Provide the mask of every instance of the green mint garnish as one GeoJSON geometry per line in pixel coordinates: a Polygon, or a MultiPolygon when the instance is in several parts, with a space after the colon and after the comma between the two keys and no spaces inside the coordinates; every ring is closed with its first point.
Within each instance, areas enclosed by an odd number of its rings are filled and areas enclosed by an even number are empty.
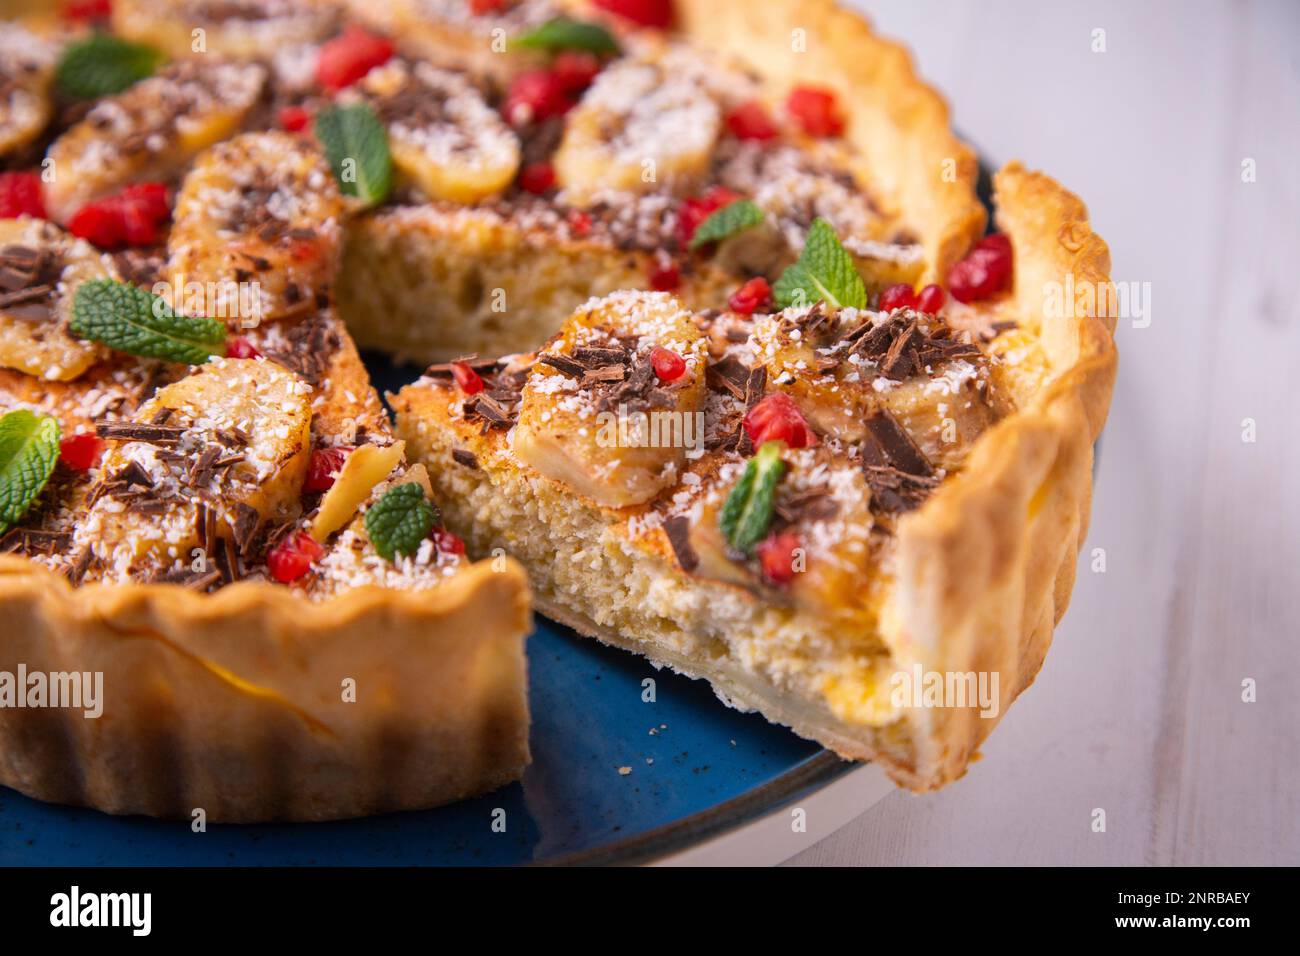
{"type": "Polygon", "coordinates": [[[415,553],[435,523],[435,509],[426,498],[422,486],[414,481],[390,488],[366,511],[364,522],[366,530],[377,552],[387,560],[392,561],[396,555],[410,555],[415,553]]]}
{"type": "Polygon", "coordinates": [[[766,535],[772,521],[776,488],[787,467],[780,456],[786,445],[782,441],[771,440],[763,443],[755,454],[747,463],[741,476],[726,499],[719,520],[719,527],[732,548],[748,556],[752,553],[754,548],[766,535]]]}
{"type": "Polygon", "coordinates": [[[345,106],[332,106],[319,111],[314,122],[315,136],[324,148],[330,166],[343,194],[360,198],[367,206],[377,205],[388,196],[392,182],[392,164],[386,129],[369,104],[359,103],[345,106]]]}
{"type": "Polygon", "coordinates": [[[225,354],[226,328],[222,322],[207,318],[192,318],[178,315],[158,296],[132,285],[107,279],[93,279],[80,284],[74,297],[70,330],[78,336],[98,342],[116,350],[140,356],[187,364],[204,364],[213,356],[225,354]]]}
{"type": "Polygon", "coordinates": [[[763,221],[764,215],[759,206],[751,200],[741,199],[732,202],[726,206],[713,212],[696,228],[689,245],[690,249],[694,250],[707,243],[719,241],[739,232],[757,225],[763,221]]]}
{"type": "Polygon", "coordinates": [[[73,98],[87,99],[116,94],[154,73],[162,59],[162,54],[153,47],[128,41],[103,33],[96,33],[91,36],[68,46],[60,59],[56,73],[56,82],[60,91],[73,98]]]}
{"type": "Polygon", "coordinates": [[[781,308],[808,306],[823,300],[833,308],[865,308],[867,299],[864,283],[851,257],[839,241],[829,223],[825,219],[819,218],[812,223],[800,258],[787,268],[777,282],[773,290],[777,305],[781,308]]]}
{"type": "Polygon", "coordinates": [[[600,25],[563,16],[558,16],[512,39],[512,46],[540,49],[550,52],[565,50],[581,50],[599,54],[613,54],[619,52],[619,45],[611,33],[600,25]]]}
{"type": "Polygon", "coordinates": [[[0,420],[0,536],[23,517],[52,474],[60,453],[61,428],[57,420],[52,417],[21,409],[7,413],[0,420]]]}

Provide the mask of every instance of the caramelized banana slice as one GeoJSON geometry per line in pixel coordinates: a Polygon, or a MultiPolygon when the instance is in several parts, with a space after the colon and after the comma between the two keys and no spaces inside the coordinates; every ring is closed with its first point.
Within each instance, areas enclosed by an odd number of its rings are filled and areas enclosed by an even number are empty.
{"type": "Polygon", "coordinates": [[[154,0],[114,0],[112,20],[114,33],[127,39],[156,46],[174,60],[204,54],[214,54],[235,59],[271,59],[279,50],[323,40],[337,28],[338,13],[328,5],[302,0],[170,0],[162,4],[154,0]]]}
{"type": "Polygon", "coordinates": [[[689,315],[666,293],[621,292],[586,304],[575,313],[540,355],[524,387],[522,405],[513,440],[514,454],[542,474],[565,483],[584,496],[611,508],[646,502],[663,489],[676,483],[689,449],[702,449],[707,343],[689,315]]]}
{"type": "Polygon", "coordinates": [[[233,320],[246,327],[315,309],[317,294],[325,294],[339,262],[343,200],[323,158],[305,139],[278,132],[244,134],[215,146],[200,156],[179,191],[168,249],[167,279],[173,306],[187,313],[233,320]]]}
{"type": "Polygon", "coordinates": [[[432,198],[470,204],[503,192],[513,179],[521,160],[518,139],[484,100],[481,94],[460,75],[421,62],[412,64],[397,60],[369,72],[359,88],[388,129],[390,150],[398,175],[432,198]]]}
{"type": "Polygon", "coordinates": [[[0,22],[0,157],[12,153],[31,143],[46,128],[52,113],[50,86],[57,54],[57,46],[14,22],[0,22]]]}
{"type": "Polygon", "coordinates": [[[100,255],[86,242],[73,238],[51,223],[28,219],[0,219],[0,366],[16,369],[34,377],[60,381],[75,379],[108,354],[100,345],[73,337],[67,329],[76,288],[86,279],[112,277],[100,255]]]}
{"type": "Polygon", "coordinates": [[[120,579],[142,569],[162,577],[172,573],[229,573],[264,522],[280,523],[296,518],[310,451],[311,387],[288,370],[268,361],[224,359],[200,367],[191,375],[165,387],[139,409],[132,422],[101,425],[101,435],[116,442],[103,458],[91,509],[75,533],[78,546],[89,545],[108,579],[120,579]]]}
{"type": "Polygon", "coordinates": [[[98,103],[85,118],[52,144],[47,156],[54,161],[54,181],[46,184],[45,197],[47,209],[56,221],[64,222],[85,203],[112,193],[133,181],[171,179],[205,148],[234,134],[257,99],[265,79],[265,70],[259,65],[201,61],[171,63],[156,75],[98,103]]]}

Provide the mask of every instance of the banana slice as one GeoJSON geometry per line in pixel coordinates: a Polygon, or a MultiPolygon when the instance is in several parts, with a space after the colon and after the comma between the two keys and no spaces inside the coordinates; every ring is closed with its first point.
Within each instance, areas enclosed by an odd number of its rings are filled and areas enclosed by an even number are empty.
{"type": "Polygon", "coordinates": [[[562,200],[578,206],[591,204],[601,191],[644,192],[692,190],[706,174],[721,125],[721,108],[692,72],[671,69],[674,59],[625,59],[606,67],[567,118],[563,138],[553,160],[557,180],[563,189],[562,200]]]}
{"type": "Polygon", "coordinates": [[[103,458],[92,508],[77,529],[77,546],[87,545],[104,566],[107,579],[122,579],[132,572],[206,571],[229,563],[246,546],[259,525],[296,519],[310,452],[311,386],[281,366],[267,361],[226,359],[204,365],[187,377],[165,387],[139,408],[132,422],[101,426],[101,433],[116,442],[103,458]]]}
{"type": "Polygon", "coordinates": [[[247,133],[218,144],[200,156],[179,189],[168,246],[167,288],[172,306],[186,313],[225,319],[246,329],[263,321],[292,317],[315,309],[317,296],[326,294],[340,255],[343,201],[334,179],[319,152],[306,140],[280,132],[247,133]]]}
{"type": "Polygon", "coordinates": [[[387,127],[394,166],[400,178],[415,185],[430,198],[469,204],[497,195],[511,183],[520,164],[519,140],[471,84],[460,75],[420,62],[412,65],[397,59],[369,73],[360,84],[360,94],[369,101],[387,127]]]}
{"type": "Polygon", "coordinates": [[[114,192],[133,181],[171,179],[203,149],[234,134],[258,98],[267,74],[261,65],[224,62],[187,61],[170,64],[155,75],[96,105],[81,121],[52,144],[47,157],[54,161],[54,181],[45,185],[46,206],[54,220],[64,222],[83,204],[114,192]]]}
{"type": "Polygon", "coordinates": [[[8,155],[31,143],[46,128],[52,113],[50,87],[58,51],[57,45],[12,22],[0,22],[0,156],[8,155]]]}
{"type": "Polygon", "coordinates": [[[338,13],[328,5],[297,0],[173,0],[162,4],[154,0],[114,0],[112,20],[115,33],[125,38],[155,46],[175,60],[208,53],[235,59],[269,59],[281,49],[322,40],[337,28],[338,13]]]}
{"type": "Polygon", "coordinates": [[[707,340],[674,298],[666,293],[621,292],[583,305],[541,353],[526,383],[513,443],[515,455],[540,473],[570,486],[578,493],[610,508],[643,503],[677,482],[689,450],[703,448],[707,340]],[[685,365],[667,380],[660,378],[651,357],[656,347],[673,352],[685,365]]]}
{"type": "Polygon", "coordinates": [[[66,329],[77,286],[86,279],[112,277],[102,258],[88,243],[70,236],[51,223],[29,219],[0,219],[0,365],[46,380],[65,381],[75,379],[108,354],[102,346],[73,337],[66,329]]]}

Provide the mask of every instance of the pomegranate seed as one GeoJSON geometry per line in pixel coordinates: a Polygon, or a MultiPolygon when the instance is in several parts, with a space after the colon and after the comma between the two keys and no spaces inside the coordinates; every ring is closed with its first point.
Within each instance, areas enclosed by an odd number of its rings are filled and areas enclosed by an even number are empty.
{"type": "Polygon", "coordinates": [[[683,376],[686,370],[686,362],[681,356],[671,350],[661,347],[656,347],[651,351],[650,359],[657,377],[662,381],[670,382],[675,381],[683,376]]]}
{"type": "Polygon", "coordinates": [[[549,163],[536,163],[524,167],[519,176],[519,185],[524,191],[537,195],[544,194],[554,186],[556,178],[553,166],[549,163]]]}
{"type": "Polygon", "coordinates": [[[302,489],[305,493],[325,492],[332,487],[349,454],[354,450],[350,447],[339,446],[313,449],[310,456],[308,470],[302,489]]]}
{"type": "Polygon", "coordinates": [[[467,395],[472,395],[482,391],[485,387],[482,379],[476,371],[468,364],[464,362],[451,362],[452,375],[460,389],[467,395]]]}
{"type": "Polygon", "coordinates": [[[115,249],[125,244],[125,228],[121,211],[117,205],[105,200],[87,204],[78,209],[67,222],[67,228],[75,236],[85,239],[98,247],[106,249],[115,249]]]}
{"type": "Polygon", "coordinates": [[[278,112],[278,123],[283,130],[290,132],[299,132],[307,128],[312,120],[312,113],[306,107],[291,105],[280,108],[278,112]]]}
{"type": "Polygon", "coordinates": [[[690,197],[684,200],[678,210],[677,232],[681,248],[687,248],[697,228],[709,215],[740,198],[738,194],[722,186],[713,186],[700,197],[690,197]]]}
{"type": "Polygon", "coordinates": [[[766,107],[760,101],[752,100],[738,106],[727,115],[726,123],[732,135],[742,140],[766,141],[775,138],[779,132],[766,107]]]}
{"type": "Polygon", "coordinates": [[[504,11],[506,4],[506,0],[470,0],[470,11],[472,15],[480,16],[504,11]]]}
{"type": "Polygon", "coordinates": [[[844,120],[838,109],[835,93],[821,87],[801,86],[793,89],[787,99],[786,108],[808,135],[816,137],[828,137],[840,135],[844,129],[844,120]]]}
{"type": "Polygon", "coordinates": [[[986,299],[1008,288],[1012,276],[1013,256],[1009,239],[1004,234],[993,234],[980,240],[967,256],[952,267],[948,275],[948,288],[954,298],[963,303],[986,299]]]}
{"type": "Polygon", "coordinates": [[[933,315],[938,314],[946,302],[946,294],[941,286],[933,283],[924,287],[918,295],[915,307],[920,312],[933,315]]]}
{"type": "Polygon", "coordinates": [[[600,59],[590,51],[565,50],[558,53],[551,66],[551,71],[556,81],[565,92],[572,94],[580,93],[590,85],[601,70],[602,65],[600,59]]]}
{"type": "Polygon", "coordinates": [[[742,314],[751,314],[770,303],[772,294],[771,288],[768,282],[764,277],[759,276],[751,279],[746,282],[730,296],[728,303],[732,311],[742,314]]]}
{"type": "Polygon", "coordinates": [[[782,440],[791,448],[803,448],[815,444],[816,439],[794,401],[786,393],[778,392],[761,399],[745,416],[742,423],[755,448],[767,440],[782,440]]]}
{"type": "Polygon", "coordinates": [[[138,183],[127,187],[117,194],[88,203],[75,212],[67,224],[70,232],[102,248],[113,249],[126,245],[144,246],[158,244],[163,238],[162,224],[171,216],[167,189],[162,183],[138,183]]]}
{"type": "Polygon", "coordinates": [[[793,581],[796,572],[794,567],[796,552],[801,546],[798,536],[792,532],[787,531],[771,535],[757,545],[756,550],[762,574],[771,583],[777,585],[785,585],[793,581]]]}
{"type": "Polygon", "coordinates": [[[268,568],[273,579],[284,584],[293,583],[308,573],[313,562],[319,560],[324,554],[324,550],[306,530],[298,530],[282,539],[268,555],[267,560],[268,568]]]}
{"type": "Polygon", "coordinates": [[[890,312],[896,309],[909,308],[914,308],[916,304],[916,294],[910,284],[900,283],[888,287],[880,293],[878,304],[879,311],[890,312]]]}
{"type": "Polygon", "coordinates": [[[295,261],[306,262],[316,259],[321,251],[321,244],[316,239],[300,238],[293,241],[289,248],[290,255],[295,261]]]}
{"type": "Polygon", "coordinates": [[[125,201],[120,204],[120,214],[125,245],[138,247],[158,244],[162,238],[161,223],[150,216],[143,205],[125,201]]]}
{"type": "Polygon", "coordinates": [[[464,541],[455,534],[436,527],[431,534],[437,552],[445,554],[464,555],[467,550],[464,541]]]}
{"type": "Polygon", "coordinates": [[[584,238],[589,235],[592,227],[592,221],[590,215],[580,210],[570,210],[566,217],[568,226],[573,236],[577,238],[584,238]]]}
{"type": "Polygon", "coordinates": [[[73,23],[107,20],[111,17],[112,9],[111,0],[70,0],[61,7],[61,15],[64,20],[73,23]]]}
{"type": "Polygon", "coordinates": [[[651,290],[666,292],[675,290],[679,287],[681,280],[679,265],[674,261],[657,259],[651,261],[648,279],[651,290]]]}
{"type": "Polygon", "coordinates": [[[349,25],[341,35],[328,41],[321,46],[316,65],[316,78],[319,85],[329,91],[336,92],[349,86],[361,79],[372,69],[382,65],[390,59],[394,50],[392,42],[386,38],[368,32],[354,25],[349,25]]]}
{"type": "Polygon", "coordinates": [[[118,194],[123,203],[137,206],[148,218],[163,222],[172,215],[167,186],[158,182],[139,182],[126,187],[118,194]]]}
{"type": "Polygon", "coordinates": [[[263,353],[246,338],[241,336],[237,336],[227,340],[226,357],[237,359],[257,359],[263,357],[263,353]]]}
{"type": "Polygon", "coordinates": [[[555,74],[548,70],[532,70],[520,74],[512,81],[502,110],[504,118],[512,125],[519,126],[562,115],[572,107],[574,102],[555,74]]]}
{"type": "Polygon", "coordinates": [[[0,219],[15,218],[26,215],[35,218],[47,218],[43,203],[40,177],[36,173],[20,172],[0,172],[0,219]]]}
{"type": "Polygon", "coordinates": [[[623,17],[642,26],[666,29],[673,24],[673,7],[672,0],[592,0],[595,6],[623,17]]]}
{"type": "Polygon", "coordinates": [[[87,471],[96,465],[103,450],[105,443],[93,433],[88,432],[71,435],[61,441],[59,458],[64,464],[78,471],[87,471]]]}

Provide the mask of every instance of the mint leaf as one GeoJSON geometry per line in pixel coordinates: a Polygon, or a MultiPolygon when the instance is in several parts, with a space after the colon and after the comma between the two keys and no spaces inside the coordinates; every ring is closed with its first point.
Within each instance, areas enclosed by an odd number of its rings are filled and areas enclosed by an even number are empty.
{"type": "Polygon", "coordinates": [[[74,334],[130,354],[188,364],[206,363],[211,356],[225,354],[225,324],[212,319],[177,316],[162,298],[135,286],[107,279],[94,279],[82,283],[76,291],[69,328],[74,334]]]}
{"type": "Polygon", "coordinates": [[[342,192],[346,195],[358,197],[368,206],[377,205],[387,197],[392,184],[392,164],[385,127],[368,104],[358,103],[353,105],[327,107],[317,114],[314,124],[315,136],[324,148],[328,161],[342,192]]]}
{"type": "Polygon", "coordinates": [[[564,50],[583,50],[598,54],[613,54],[619,52],[619,45],[611,33],[599,24],[578,20],[565,16],[558,16],[512,39],[513,46],[537,49],[553,52],[564,50]]]}
{"type": "Polygon", "coordinates": [[[812,223],[799,259],[785,270],[773,289],[775,300],[780,308],[801,307],[824,301],[833,308],[865,308],[867,298],[864,283],[849,254],[840,243],[829,223],[825,219],[819,218],[812,223]]]}
{"type": "Polygon", "coordinates": [[[162,59],[161,52],[150,46],[131,42],[103,33],[96,33],[88,38],[68,45],[57,66],[56,82],[60,91],[73,98],[87,99],[116,94],[154,73],[162,59]]]}
{"type": "Polygon", "coordinates": [[[694,250],[707,243],[722,240],[736,233],[760,224],[763,220],[764,214],[758,205],[751,200],[741,199],[732,202],[726,206],[713,212],[696,228],[689,245],[690,250],[694,250]]]}
{"type": "Polygon", "coordinates": [[[50,416],[35,414],[23,408],[5,414],[0,420],[0,536],[23,517],[52,474],[60,452],[61,429],[57,420],[50,416]]]}
{"type": "Polygon", "coordinates": [[[432,528],[435,520],[435,510],[427,500],[422,486],[414,481],[392,487],[366,512],[364,522],[366,530],[377,552],[391,562],[396,555],[409,555],[415,553],[432,528]]]}
{"type": "Polygon", "coordinates": [[[719,518],[719,528],[733,548],[749,557],[754,548],[766,535],[772,521],[776,488],[787,468],[780,455],[785,446],[784,442],[772,440],[763,443],[755,454],[746,464],[744,471],[725,502],[719,518]]]}

